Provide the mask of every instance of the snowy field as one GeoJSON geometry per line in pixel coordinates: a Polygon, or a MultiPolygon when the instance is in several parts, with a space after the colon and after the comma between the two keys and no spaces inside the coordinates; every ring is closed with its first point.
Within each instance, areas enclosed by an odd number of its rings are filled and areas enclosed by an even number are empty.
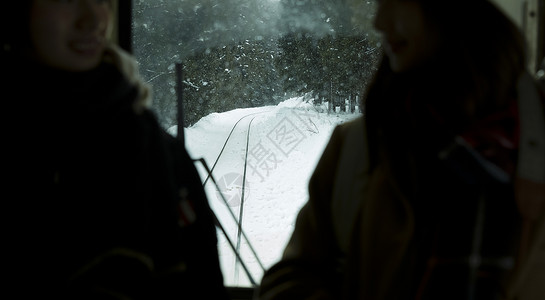
{"type": "MultiPolygon", "coordinates": [[[[244,269],[242,264],[238,262],[232,248],[240,249],[243,264],[247,267],[254,281],[258,284],[265,270],[278,260],[293,230],[297,212],[307,200],[307,187],[309,178],[335,126],[359,116],[359,113],[333,112],[327,113],[326,105],[314,106],[311,100],[301,97],[287,100],[276,106],[242,109],[208,115],[192,126],[184,130],[187,150],[194,159],[203,158],[211,170],[218,187],[214,183],[200,163],[196,164],[201,175],[210,204],[227,234],[228,238],[218,228],[220,259],[226,286],[250,286],[251,282],[244,269]],[[237,222],[242,215],[242,232],[238,227],[237,222]]],[[[171,132],[176,132],[176,128],[170,128],[171,132]]]]}

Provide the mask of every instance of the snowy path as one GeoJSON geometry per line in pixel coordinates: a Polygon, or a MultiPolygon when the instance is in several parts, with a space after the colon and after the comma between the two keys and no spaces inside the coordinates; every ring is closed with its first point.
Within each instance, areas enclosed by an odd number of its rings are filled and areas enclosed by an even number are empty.
{"type": "MultiPolygon", "coordinates": [[[[234,215],[238,218],[242,193],[242,180],[244,176],[245,156],[247,158],[242,228],[266,269],[278,260],[292,232],[297,212],[307,200],[307,188],[308,180],[328,140],[335,125],[357,117],[360,114],[329,114],[319,111],[311,104],[302,102],[302,98],[292,98],[276,106],[245,109],[239,109],[223,113],[215,113],[203,118],[193,126],[185,129],[186,142],[190,155],[194,158],[204,158],[211,169],[225,143],[225,148],[213,171],[213,175],[229,203],[234,215]],[[234,125],[240,120],[227,143],[226,140],[234,125]],[[246,135],[249,127],[250,133],[248,141],[246,135]],[[245,146],[249,141],[247,153],[245,146]]],[[[249,286],[250,282],[241,267],[235,265],[235,256],[225,237],[218,231],[220,258],[226,285],[249,286]]],[[[238,228],[212,181],[208,180],[205,187],[211,206],[229,235],[229,239],[236,244],[238,228]]],[[[259,282],[263,272],[244,239],[241,239],[240,252],[255,280],[259,282]]],[[[207,178],[206,170],[197,165],[203,181],[207,178]]]]}

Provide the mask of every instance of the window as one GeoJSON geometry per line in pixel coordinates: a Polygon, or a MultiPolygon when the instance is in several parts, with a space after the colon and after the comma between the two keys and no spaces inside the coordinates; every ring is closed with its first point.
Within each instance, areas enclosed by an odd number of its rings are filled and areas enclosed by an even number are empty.
{"type": "Polygon", "coordinates": [[[218,233],[221,266],[228,286],[249,286],[260,281],[263,271],[279,259],[293,229],[297,212],[306,201],[308,180],[335,125],[360,116],[359,98],[376,68],[380,45],[371,24],[375,8],[375,1],[349,0],[330,1],[324,0],[133,0],[133,47],[142,75],[153,88],[155,110],[163,126],[175,135],[177,122],[177,101],[183,104],[184,136],[189,153],[194,158],[202,158],[206,165],[197,163],[211,205],[221,224],[218,233]],[[212,178],[208,174],[206,168],[212,169],[212,178]],[[240,253],[241,260],[237,259],[235,252],[240,253]],[[178,81],[182,86],[177,94],[178,81]]]}

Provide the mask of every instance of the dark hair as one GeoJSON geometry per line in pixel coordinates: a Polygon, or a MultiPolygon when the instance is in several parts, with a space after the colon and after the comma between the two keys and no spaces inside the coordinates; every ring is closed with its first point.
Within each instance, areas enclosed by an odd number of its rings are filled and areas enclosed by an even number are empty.
{"type": "MultiPolygon", "coordinates": [[[[519,77],[526,67],[525,41],[517,26],[493,4],[487,0],[455,1],[420,0],[408,0],[420,2],[425,16],[431,26],[436,26],[441,36],[440,49],[430,64],[418,70],[414,70],[404,74],[394,74],[390,68],[387,56],[383,57],[373,81],[366,92],[363,102],[371,147],[372,159],[376,158],[377,148],[378,132],[383,132],[392,141],[392,145],[382,145],[388,148],[396,148],[403,139],[399,124],[400,120],[408,120],[400,117],[408,111],[404,106],[407,99],[412,97],[414,105],[411,109],[411,113],[419,113],[431,106],[440,116],[446,126],[440,130],[456,134],[476,120],[495,111],[504,110],[516,97],[516,84],[519,77]]],[[[418,118],[416,122],[425,122],[425,118],[418,118]]]]}
{"type": "Polygon", "coordinates": [[[17,52],[29,45],[29,35],[30,7],[32,3],[32,0],[17,0],[15,1],[7,1],[1,5],[4,7],[0,13],[0,28],[2,41],[2,46],[1,50],[3,55],[13,52],[17,52]]]}

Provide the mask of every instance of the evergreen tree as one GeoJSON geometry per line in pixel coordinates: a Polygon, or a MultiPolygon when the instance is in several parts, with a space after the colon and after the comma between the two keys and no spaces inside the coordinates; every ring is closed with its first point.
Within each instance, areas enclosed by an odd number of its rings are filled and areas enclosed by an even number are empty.
{"type": "Polygon", "coordinates": [[[282,55],[276,61],[285,91],[297,93],[305,93],[313,91],[321,96],[336,102],[338,97],[353,97],[360,94],[367,84],[375,69],[378,56],[376,39],[371,30],[370,18],[362,20],[362,10],[368,13],[374,9],[373,4],[368,2],[362,7],[362,1],[352,0],[329,1],[319,0],[296,1],[292,0],[282,0],[283,12],[281,19],[286,20],[286,28],[287,32],[279,41],[279,45],[282,55]],[[291,18],[313,19],[313,23],[300,24],[291,18]],[[301,14],[296,16],[294,12],[301,14]]]}
{"type": "Polygon", "coordinates": [[[209,49],[186,59],[184,66],[184,72],[187,76],[184,91],[187,125],[193,124],[202,117],[213,112],[221,112],[238,108],[254,107],[275,104],[281,92],[273,64],[273,60],[275,52],[269,41],[253,41],[247,40],[239,43],[209,49]]]}
{"type": "Polygon", "coordinates": [[[175,63],[183,63],[186,67],[186,73],[195,84],[191,86],[188,81],[185,88],[189,89],[187,97],[195,97],[186,100],[192,107],[185,107],[190,114],[185,118],[193,122],[207,112],[216,111],[223,111],[238,105],[245,107],[267,103],[281,91],[277,87],[272,60],[276,53],[276,44],[270,42],[275,29],[271,3],[263,3],[253,0],[142,0],[134,2],[134,43],[135,55],[141,66],[142,76],[153,86],[154,100],[153,108],[157,111],[162,123],[167,127],[175,125],[176,116],[175,63]]]}
{"type": "Polygon", "coordinates": [[[237,0],[134,0],[134,49],[143,76],[153,87],[154,108],[165,128],[174,125],[176,121],[176,109],[175,64],[182,63],[184,67],[184,99],[186,125],[193,124],[206,114],[238,108],[277,104],[283,97],[313,92],[329,99],[338,96],[354,95],[361,91],[373,70],[378,53],[376,40],[370,29],[369,11],[373,10],[374,2],[355,0],[289,0],[271,1],[237,0]]]}

